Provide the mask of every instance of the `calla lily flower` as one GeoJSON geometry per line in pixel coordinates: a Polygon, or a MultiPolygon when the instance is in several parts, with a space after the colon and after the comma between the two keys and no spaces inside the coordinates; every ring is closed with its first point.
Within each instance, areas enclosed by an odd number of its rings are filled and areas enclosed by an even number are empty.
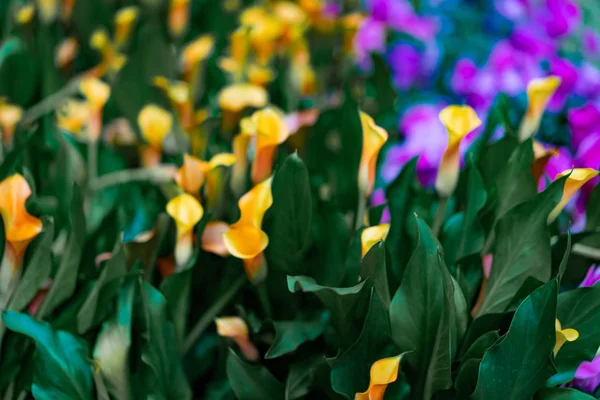
{"type": "Polygon", "coordinates": [[[390,223],[378,225],[366,228],[362,231],[361,237],[362,251],[362,256],[364,257],[372,247],[381,241],[383,241],[386,239],[390,229],[390,223]]]}
{"type": "Polygon", "coordinates": [[[361,193],[365,196],[369,196],[373,189],[375,178],[375,171],[377,159],[380,150],[388,138],[388,133],[382,128],[376,125],[373,119],[364,112],[360,112],[360,117],[363,135],[363,144],[359,170],[359,186],[361,193]]]}
{"type": "Polygon", "coordinates": [[[160,161],[163,141],[172,129],[172,117],[170,113],[162,108],[153,104],[145,105],[138,115],[138,123],[141,133],[149,145],[142,150],[142,164],[147,167],[157,165],[160,161]]]}
{"type": "Polygon", "coordinates": [[[178,81],[170,81],[161,76],[154,79],[154,84],[161,89],[170,102],[174,110],[176,110],[178,116],[181,124],[184,130],[189,130],[196,124],[189,86],[188,82],[178,81]]]}
{"type": "Polygon", "coordinates": [[[25,4],[20,7],[16,13],[15,18],[15,19],[18,24],[25,25],[30,23],[35,13],[35,7],[31,4],[25,4]]]}
{"type": "Polygon", "coordinates": [[[257,185],[247,193],[241,197],[238,203],[240,210],[240,217],[238,221],[230,226],[230,228],[223,236],[224,243],[231,255],[244,261],[246,273],[251,281],[256,284],[261,282],[266,275],[266,265],[262,256],[262,252],[268,247],[269,239],[267,235],[262,229],[262,222],[265,212],[271,207],[273,200],[271,190],[271,185],[272,177],[257,185]]]}
{"type": "Polygon", "coordinates": [[[458,180],[459,172],[459,150],[460,144],[464,137],[481,125],[481,121],[471,107],[465,106],[452,105],[443,109],[439,114],[439,118],[446,128],[448,132],[448,145],[442,157],[435,183],[435,187],[440,197],[449,197],[454,191],[458,180]]]}
{"type": "Polygon", "coordinates": [[[57,47],[55,53],[55,65],[61,69],[65,69],[69,67],[72,63],[74,59],[77,54],[79,46],[77,41],[75,37],[67,37],[60,42],[57,47]]]}
{"type": "Polygon", "coordinates": [[[0,266],[0,293],[5,293],[13,279],[20,269],[25,252],[29,244],[42,230],[42,224],[41,220],[29,214],[26,209],[25,205],[26,201],[32,194],[30,187],[24,177],[19,174],[15,174],[3,180],[0,184],[0,211],[4,224],[5,236],[6,242],[2,262],[0,266]]]}
{"type": "Polygon", "coordinates": [[[578,339],[579,335],[578,331],[574,329],[569,328],[565,329],[562,329],[560,321],[557,318],[555,321],[556,339],[556,343],[553,351],[555,356],[556,356],[561,347],[567,342],[572,342],[578,339]]]}
{"type": "Polygon", "coordinates": [[[207,59],[212,53],[214,46],[214,38],[209,35],[203,35],[186,45],[181,54],[181,61],[182,69],[185,81],[189,83],[193,81],[201,62],[207,59]]]}
{"type": "Polygon", "coordinates": [[[171,0],[169,9],[168,18],[168,26],[170,34],[175,38],[181,37],[187,27],[189,18],[190,0],[171,0]]]}
{"type": "Polygon", "coordinates": [[[87,125],[90,139],[95,142],[100,137],[102,130],[102,111],[104,106],[108,100],[111,91],[109,85],[98,79],[87,75],[82,81],[80,86],[80,90],[86,99],[90,109],[90,113],[87,125]]]}
{"type": "Polygon", "coordinates": [[[75,3],[76,0],[62,0],[62,11],[61,16],[63,21],[68,21],[71,17],[72,13],[75,3]]]}
{"type": "Polygon", "coordinates": [[[14,138],[15,128],[17,124],[22,118],[23,112],[21,107],[4,102],[0,102],[0,128],[2,131],[2,139],[5,146],[11,149],[13,142],[14,138]]]}
{"type": "Polygon", "coordinates": [[[91,110],[87,102],[73,99],[69,99],[65,104],[58,109],[56,114],[57,120],[57,127],[74,135],[80,135],[89,118],[90,118],[91,110]]]}
{"type": "Polygon", "coordinates": [[[401,355],[395,357],[380,359],[373,364],[370,371],[370,383],[367,391],[360,393],[356,393],[355,400],[383,400],[386,389],[389,384],[395,382],[397,378],[401,359],[401,355]]]}
{"type": "Polygon", "coordinates": [[[235,83],[241,81],[249,50],[250,42],[248,29],[244,27],[240,27],[230,35],[230,56],[226,57],[222,57],[219,61],[219,66],[224,71],[233,74],[235,83]]]}
{"type": "Polygon", "coordinates": [[[249,331],[247,325],[244,320],[238,317],[223,317],[215,319],[218,334],[223,337],[229,338],[235,341],[246,359],[250,361],[257,361],[259,358],[259,352],[249,339],[249,331]]]}
{"type": "Polygon", "coordinates": [[[248,107],[261,108],[267,105],[268,99],[267,91],[262,87],[257,85],[245,83],[236,84],[225,87],[219,94],[218,100],[220,106],[224,111],[228,111],[236,114],[248,107]]]}
{"type": "Polygon", "coordinates": [[[138,16],[139,12],[138,8],[134,6],[131,6],[120,9],[115,16],[115,25],[114,42],[118,49],[125,45],[128,41],[130,37],[132,31],[133,25],[138,16]]]}
{"type": "Polygon", "coordinates": [[[107,72],[114,73],[118,72],[124,65],[127,60],[126,56],[119,52],[109,38],[107,32],[101,29],[93,33],[90,40],[90,46],[95,49],[101,54],[102,60],[99,66],[93,71],[94,76],[102,76],[107,72]]]}
{"type": "Polygon", "coordinates": [[[554,148],[548,149],[544,147],[541,143],[537,141],[533,141],[534,161],[532,167],[532,171],[535,181],[538,183],[545,170],[546,166],[551,158],[559,155],[558,149],[554,148]]]}
{"type": "Polygon", "coordinates": [[[592,179],[598,176],[598,171],[590,168],[575,168],[573,169],[564,171],[556,176],[556,180],[566,175],[568,175],[564,185],[562,197],[558,205],[553,209],[548,218],[548,224],[555,220],[570,200],[582,186],[592,179]]]}
{"type": "Polygon", "coordinates": [[[561,79],[556,76],[550,76],[545,78],[535,79],[529,82],[527,89],[528,105],[527,109],[520,126],[519,131],[519,138],[522,142],[531,137],[537,132],[544,112],[549,100],[561,83],[561,79]]]}
{"type": "Polygon", "coordinates": [[[38,13],[40,19],[43,24],[47,25],[55,21],[57,17],[60,10],[60,4],[58,0],[37,0],[36,2],[38,13]]]}
{"type": "Polygon", "coordinates": [[[201,246],[203,250],[224,257],[229,255],[229,252],[223,240],[223,235],[229,230],[229,226],[227,223],[220,221],[209,221],[203,231],[201,239],[201,246]]]}
{"type": "Polygon", "coordinates": [[[209,172],[221,166],[232,166],[236,161],[236,156],[230,153],[221,153],[212,157],[210,161],[206,162],[189,155],[184,155],[184,162],[177,172],[175,178],[178,185],[187,192],[193,194],[198,193],[206,181],[207,183],[208,198],[215,197],[213,191],[219,188],[218,182],[211,182],[211,177],[209,172]]]}
{"type": "Polygon", "coordinates": [[[267,87],[270,82],[274,79],[274,74],[272,70],[268,67],[255,64],[251,64],[248,68],[248,78],[251,84],[257,85],[263,87],[267,87]]]}
{"type": "Polygon", "coordinates": [[[202,206],[196,198],[186,193],[184,193],[170,200],[167,204],[166,208],[167,212],[176,222],[177,238],[175,253],[175,257],[178,271],[184,268],[191,256],[193,251],[193,230],[196,224],[202,219],[204,212],[202,206]]]}

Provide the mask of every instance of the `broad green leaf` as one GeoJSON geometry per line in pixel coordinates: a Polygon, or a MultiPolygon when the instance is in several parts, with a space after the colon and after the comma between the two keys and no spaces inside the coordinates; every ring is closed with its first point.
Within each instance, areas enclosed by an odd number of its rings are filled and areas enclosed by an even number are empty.
{"type": "Polygon", "coordinates": [[[310,231],[311,225],[312,203],[307,169],[303,162],[295,153],[286,158],[282,165],[276,172],[272,182],[273,204],[268,212],[270,224],[269,228],[265,230],[269,237],[269,245],[266,250],[270,262],[284,273],[290,275],[297,275],[305,273],[301,260],[310,243],[310,231]]]}
{"type": "Polygon", "coordinates": [[[480,174],[474,164],[470,164],[468,171],[467,196],[465,210],[452,216],[446,223],[444,227],[441,240],[444,245],[444,254],[446,264],[450,266],[467,256],[475,254],[480,252],[484,245],[485,239],[485,233],[479,220],[478,213],[483,207],[487,198],[487,194],[480,174]]]}
{"type": "Polygon", "coordinates": [[[383,303],[389,308],[390,301],[390,297],[386,265],[386,244],[382,241],[373,246],[367,253],[363,259],[361,264],[360,279],[364,280],[369,279],[383,303]]]}
{"type": "Polygon", "coordinates": [[[577,341],[565,343],[558,353],[555,362],[558,373],[550,380],[555,384],[566,383],[572,379],[579,364],[584,361],[592,361],[600,345],[600,286],[596,285],[592,287],[584,287],[561,293],[558,298],[558,306],[557,317],[563,328],[571,328],[580,332],[577,341]]]}
{"type": "Polygon", "coordinates": [[[391,335],[389,318],[387,308],[373,288],[369,308],[360,337],[348,350],[332,362],[331,383],[333,390],[348,399],[352,399],[356,393],[366,391],[369,385],[370,377],[370,369],[373,363],[380,359],[397,356],[400,352],[389,339],[391,335]]]}
{"type": "Polygon", "coordinates": [[[34,49],[19,38],[10,36],[2,39],[4,39],[0,50],[0,97],[6,97],[11,103],[24,106],[30,103],[36,94],[39,87],[40,64],[35,55],[34,49]]]}
{"type": "Polygon", "coordinates": [[[460,361],[462,362],[472,358],[479,359],[483,358],[484,352],[494,345],[500,337],[497,331],[490,331],[477,338],[475,341],[464,354],[460,357],[460,361]]]}
{"type": "Polygon", "coordinates": [[[265,355],[265,359],[276,358],[292,352],[299,348],[302,344],[308,341],[312,341],[319,337],[323,332],[328,322],[327,314],[322,314],[319,319],[306,321],[273,321],[271,324],[275,332],[275,338],[273,342],[265,355]]]}
{"type": "Polygon", "coordinates": [[[389,204],[385,203],[375,206],[369,207],[367,211],[369,224],[372,225],[376,225],[380,224],[383,217],[385,211],[389,204]]]}
{"type": "Polygon", "coordinates": [[[354,336],[352,330],[354,319],[355,307],[362,294],[362,290],[366,285],[366,281],[362,281],[354,286],[345,288],[335,288],[318,285],[312,278],[302,276],[292,277],[288,275],[287,280],[289,291],[293,293],[300,291],[307,293],[314,293],[322,301],[324,305],[331,314],[331,321],[333,325],[342,339],[354,336]]]}
{"type": "MultiPolygon", "coordinates": [[[[353,253],[349,254],[348,244],[350,240],[351,233],[344,215],[329,205],[319,204],[316,208],[317,211],[313,214],[314,218],[313,229],[313,249],[307,255],[305,260],[306,268],[310,270],[307,274],[323,285],[328,286],[342,286],[346,285],[346,281],[351,280],[350,276],[356,272],[355,277],[357,277],[358,268],[354,268],[349,271],[344,268],[344,263],[352,258],[355,263],[355,267],[360,261],[360,252],[357,260],[353,253]]],[[[353,285],[357,282],[355,280],[347,284],[353,285]]]]}
{"type": "Polygon", "coordinates": [[[34,357],[34,365],[32,391],[33,395],[36,399],[47,400],[59,399],[88,400],[92,398],[92,367],[89,361],[89,351],[86,343],[66,332],[53,330],[48,323],[36,321],[30,316],[12,311],[5,311],[2,315],[5,325],[11,330],[28,336],[36,342],[36,351],[34,357]]]}
{"type": "Polygon", "coordinates": [[[543,387],[546,381],[555,371],[552,361],[552,353],[555,343],[555,320],[557,301],[558,283],[554,280],[534,291],[518,308],[506,336],[499,342],[486,351],[479,368],[479,376],[475,392],[472,398],[490,400],[499,399],[530,399],[539,388],[543,387]]]}
{"type": "Polygon", "coordinates": [[[481,173],[483,180],[487,187],[491,189],[495,187],[499,174],[506,170],[510,158],[519,144],[518,140],[511,136],[505,136],[499,140],[486,146],[482,150],[481,156],[479,159],[478,168],[481,173]]]}
{"type": "Polygon", "coordinates": [[[505,93],[501,93],[494,98],[494,102],[486,118],[484,126],[484,131],[473,143],[468,149],[466,159],[472,159],[476,162],[479,163],[485,148],[495,132],[497,127],[502,124],[506,127],[509,125],[510,121],[507,115],[506,111],[510,106],[508,97],[505,93]]]}
{"type": "Polygon", "coordinates": [[[266,368],[260,365],[251,365],[241,360],[234,351],[230,349],[227,359],[226,368],[229,381],[234,392],[239,400],[280,400],[284,398],[284,386],[277,380],[273,376],[266,368]]]}
{"type": "Polygon", "coordinates": [[[167,302],[164,296],[157,290],[142,280],[140,289],[145,317],[146,329],[144,336],[146,340],[141,349],[142,353],[141,358],[146,367],[142,373],[142,379],[145,385],[141,390],[146,394],[142,397],[139,393],[135,398],[178,399],[192,399],[192,393],[184,373],[179,354],[174,324],[168,318],[167,302]]]}
{"type": "Polygon", "coordinates": [[[531,200],[517,206],[500,219],[496,228],[496,234],[493,264],[486,288],[484,299],[478,315],[504,312],[511,302],[513,295],[522,285],[529,276],[546,283],[551,277],[551,255],[550,234],[547,222],[548,215],[560,200],[565,179],[564,177],[553,183],[543,192],[537,195],[531,200]]]}
{"type": "Polygon", "coordinates": [[[292,364],[286,381],[285,392],[285,400],[292,400],[305,397],[309,393],[317,374],[322,368],[328,366],[324,355],[316,354],[311,357],[299,362],[292,364]]]}
{"type": "Polygon", "coordinates": [[[400,173],[386,190],[386,198],[389,205],[391,220],[390,230],[386,241],[390,249],[393,264],[391,268],[399,282],[401,280],[406,266],[410,257],[411,248],[407,227],[407,223],[411,210],[411,202],[412,186],[416,178],[416,167],[418,158],[414,158],[405,165],[400,173]]]}
{"type": "Polygon", "coordinates": [[[119,238],[116,244],[110,259],[106,262],[100,275],[96,281],[91,292],[77,314],[77,329],[79,333],[84,333],[97,324],[106,317],[113,300],[117,295],[127,272],[123,245],[119,238]]]}
{"type": "Polygon", "coordinates": [[[536,400],[593,400],[596,398],[575,389],[565,388],[545,388],[538,391],[535,395],[533,399],[536,400]]]}
{"type": "Polygon", "coordinates": [[[100,374],[106,385],[109,392],[116,398],[120,400],[127,400],[132,398],[130,382],[131,378],[129,364],[129,359],[132,342],[132,332],[133,304],[136,286],[134,282],[130,282],[120,290],[117,302],[117,312],[113,317],[103,324],[102,328],[97,338],[93,352],[93,356],[97,363],[100,374]]]}
{"type": "Polygon", "coordinates": [[[54,224],[50,221],[45,220],[43,224],[44,229],[35,245],[31,246],[29,251],[33,251],[32,256],[25,267],[25,271],[9,304],[8,309],[16,311],[22,311],[31,301],[35,296],[39,290],[46,282],[51,272],[52,267],[51,258],[51,247],[53,242],[54,228],[54,224]]]}
{"type": "Polygon", "coordinates": [[[479,370],[479,366],[486,351],[498,341],[499,335],[497,331],[490,331],[479,337],[460,358],[460,366],[454,382],[454,386],[457,398],[467,398],[472,394],[476,387],[479,370]]]}
{"type": "Polygon", "coordinates": [[[409,378],[413,377],[412,398],[430,398],[438,391],[451,387],[451,367],[457,348],[457,343],[466,326],[466,305],[459,288],[454,283],[443,261],[440,244],[424,221],[417,217],[416,222],[418,231],[415,250],[408,264],[401,284],[393,298],[390,310],[392,338],[402,351],[411,351],[406,357],[411,369],[408,373],[409,378]]]}
{"type": "Polygon", "coordinates": [[[352,239],[348,248],[346,259],[344,263],[345,276],[343,283],[345,285],[352,285],[360,280],[362,259],[362,233],[366,227],[363,226],[354,231],[352,239]]]}
{"type": "Polygon", "coordinates": [[[51,313],[61,304],[73,294],[75,290],[77,281],[77,274],[83,251],[86,230],[85,225],[85,218],[83,210],[83,202],[80,190],[76,184],[73,188],[73,194],[70,214],[71,230],[68,242],[50,288],[39,310],[39,318],[42,319],[46,315],[51,313]]]}

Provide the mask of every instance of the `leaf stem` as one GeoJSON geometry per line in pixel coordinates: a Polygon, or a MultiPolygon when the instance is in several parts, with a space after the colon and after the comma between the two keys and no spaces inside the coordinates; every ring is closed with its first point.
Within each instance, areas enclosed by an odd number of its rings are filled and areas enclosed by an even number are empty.
{"type": "Polygon", "coordinates": [[[186,354],[195,343],[198,338],[210,324],[213,321],[217,314],[221,312],[224,307],[228,304],[247,281],[246,275],[241,275],[221,296],[207,311],[197,322],[185,339],[182,348],[182,354],[186,354]]]}
{"type": "Polygon", "coordinates": [[[449,199],[448,197],[444,197],[440,199],[434,221],[433,226],[433,232],[435,236],[439,236],[438,235],[443,223],[447,207],[449,199]]]}
{"type": "Polygon", "coordinates": [[[99,191],[114,186],[135,182],[149,181],[155,184],[159,184],[166,183],[172,180],[172,166],[158,166],[154,167],[122,170],[97,177],[94,182],[91,183],[90,188],[93,191],[99,191]]]}
{"type": "Polygon", "coordinates": [[[21,125],[25,126],[57,108],[66,98],[78,91],[82,78],[79,76],[74,78],[62,89],[45,98],[35,105],[30,108],[24,113],[24,117],[20,122],[21,125]]]}
{"type": "Polygon", "coordinates": [[[357,230],[363,225],[364,221],[364,216],[366,208],[367,202],[367,196],[366,196],[361,192],[359,192],[359,197],[356,215],[355,216],[355,222],[354,226],[355,230],[357,230]]]}

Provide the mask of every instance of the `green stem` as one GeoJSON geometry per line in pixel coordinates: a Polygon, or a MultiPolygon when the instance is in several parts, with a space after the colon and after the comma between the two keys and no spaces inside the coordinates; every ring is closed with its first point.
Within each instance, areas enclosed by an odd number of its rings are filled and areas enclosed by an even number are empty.
{"type": "Polygon", "coordinates": [[[359,193],[359,197],[356,215],[355,216],[355,227],[354,225],[355,230],[357,230],[363,225],[364,221],[364,216],[366,208],[367,202],[367,198],[363,193],[359,193]]]}
{"type": "Polygon", "coordinates": [[[78,91],[82,77],[75,77],[62,89],[45,98],[38,103],[27,110],[24,114],[23,118],[20,122],[20,125],[24,126],[29,124],[44,115],[56,109],[60,105],[69,97],[78,91]]]}
{"type": "Polygon", "coordinates": [[[114,186],[136,182],[143,182],[148,181],[155,184],[161,184],[169,182],[172,180],[172,168],[165,166],[157,166],[157,167],[133,169],[127,169],[97,177],[94,182],[91,183],[90,187],[92,191],[99,191],[114,186]]]}
{"type": "Polygon", "coordinates": [[[91,187],[96,180],[98,173],[97,175],[98,144],[96,140],[90,140],[88,144],[87,151],[88,157],[87,161],[88,167],[88,183],[91,187]]]}
{"type": "Polygon", "coordinates": [[[447,207],[449,198],[447,197],[443,197],[445,198],[441,198],[438,204],[438,208],[435,217],[433,225],[433,231],[434,235],[438,235],[441,228],[444,220],[447,207]]]}
{"type": "Polygon", "coordinates": [[[228,304],[247,281],[246,275],[241,275],[221,296],[207,311],[194,326],[183,342],[182,354],[186,354],[192,347],[198,338],[227,304],[228,304]]]}

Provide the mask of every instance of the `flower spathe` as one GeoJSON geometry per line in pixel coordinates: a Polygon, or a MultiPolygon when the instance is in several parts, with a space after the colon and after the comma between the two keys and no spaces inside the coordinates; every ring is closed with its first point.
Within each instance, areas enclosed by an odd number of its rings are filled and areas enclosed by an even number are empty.
{"type": "Polygon", "coordinates": [[[561,79],[556,76],[550,76],[545,78],[535,79],[529,82],[527,89],[528,106],[519,129],[519,138],[522,142],[536,134],[539,127],[542,117],[550,98],[561,84],[561,79]]]}
{"type": "Polygon", "coordinates": [[[133,25],[138,16],[139,12],[138,7],[134,6],[131,6],[120,9],[115,16],[115,28],[114,41],[116,46],[120,48],[127,43],[130,37],[133,25]]]}
{"type": "Polygon", "coordinates": [[[363,137],[362,152],[359,167],[359,186],[361,193],[365,196],[369,196],[373,189],[375,178],[375,171],[377,159],[380,150],[388,138],[388,133],[382,128],[376,125],[373,119],[367,114],[361,111],[360,115],[363,137]]]}
{"type": "Polygon", "coordinates": [[[80,135],[90,116],[91,111],[87,102],[73,99],[69,99],[65,104],[58,109],[56,113],[57,123],[57,127],[72,134],[76,135],[80,135]]]}
{"type": "Polygon", "coordinates": [[[597,265],[592,265],[588,270],[588,271],[585,277],[581,283],[580,283],[579,287],[589,287],[593,286],[598,282],[600,281],[600,267],[595,266],[597,265]]]}
{"type": "Polygon", "coordinates": [[[226,87],[219,93],[218,101],[221,109],[237,113],[248,107],[261,108],[267,105],[268,99],[267,91],[262,87],[257,85],[246,83],[242,83],[238,84],[234,84],[226,87]]]}
{"type": "Polygon", "coordinates": [[[386,239],[390,229],[390,224],[388,223],[378,225],[366,228],[362,232],[361,236],[361,240],[362,256],[364,257],[372,247],[381,241],[383,241],[386,239]]]}
{"type": "Polygon", "coordinates": [[[90,108],[90,113],[87,124],[89,136],[92,141],[96,141],[100,137],[102,129],[102,110],[111,94],[110,86],[104,82],[92,76],[87,76],[83,78],[80,86],[80,90],[86,100],[90,108]]]}
{"type": "Polygon", "coordinates": [[[370,382],[367,391],[360,393],[356,393],[354,400],[383,400],[386,389],[389,384],[395,382],[397,379],[401,358],[401,354],[399,356],[381,359],[375,362],[370,369],[370,382]]]}
{"type": "Polygon", "coordinates": [[[250,361],[257,361],[259,358],[259,352],[249,339],[249,331],[247,325],[244,320],[238,317],[223,317],[215,319],[215,322],[219,336],[230,338],[235,341],[246,359],[250,361]]]}
{"type": "Polygon", "coordinates": [[[473,109],[469,106],[452,105],[444,108],[438,116],[448,132],[448,144],[443,154],[438,171],[435,183],[435,187],[440,197],[449,197],[455,190],[458,179],[459,171],[460,143],[467,135],[481,125],[481,121],[473,109]]]}
{"type": "Polygon", "coordinates": [[[186,45],[181,54],[181,64],[183,73],[186,81],[191,83],[195,75],[201,62],[207,59],[212,53],[214,46],[214,38],[209,35],[202,35],[186,45]]]}
{"type": "Polygon", "coordinates": [[[192,255],[193,247],[193,230],[196,224],[200,221],[204,214],[203,208],[199,201],[189,194],[183,193],[173,198],[167,203],[166,210],[169,215],[175,220],[177,232],[177,239],[175,253],[176,264],[178,269],[183,268],[187,263],[192,255]]]}
{"type": "Polygon", "coordinates": [[[0,128],[2,132],[2,140],[4,144],[10,148],[13,142],[16,124],[22,119],[23,111],[21,107],[8,103],[4,102],[0,102],[0,128]]]}
{"type": "Polygon", "coordinates": [[[138,125],[142,134],[148,145],[142,152],[143,165],[147,167],[155,165],[160,161],[160,156],[163,142],[166,136],[171,132],[173,123],[171,114],[166,110],[154,104],[148,104],[142,109],[138,115],[138,125]]]}
{"type": "Polygon", "coordinates": [[[271,187],[272,178],[269,178],[256,186],[239,199],[238,205],[240,209],[240,217],[238,221],[230,226],[229,230],[223,234],[223,239],[225,246],[231,255],[237,258],[244,260],[244,265],[249,279],[254,283],[258,283],[263,280],[266,275],[266,267],[262,254],[268,245],[269,239],[267,235],[262,229],[262,221],[265,213],[271,206],[273,202],[271,187]]]}
{"type": "Polygon", "coordinates": [[[210,171],[220,166],[231,166],[236,162],[236,158],[234,154],[228,153],[219,153],[211,158],[208,162],[201,160],[189,155],[184,155],[184,162],[177,172],[175,179],[178,185],[188,193],[198,193],[202,186],[207,180],[210,171]]]}
{"type": "Polygon", "coordinates": [[[539,142],[534,140],[533,143],[534,161],[532,167],[532,171],[535,182],[539,182],[540,177],[542,176],[550,159],[559,155],[558,148],[553,148],[547,149],[539,142]]]}
{"type": "Polygon", "coordinates": [[[566,342],[572,342],[578,339],[579,335],[578,331],[574,329],[568,328],[563,330],[560,322],[557,318],[555,321],[556,338],[556,342],[553,351],[555,357],[561,348],[566,342]]]}
{"type": "Polygon", "coordinates": [[[190,0],[171,0],[170,3],[168,17],[168,26],[170,34],[174,37],[177,38],[181,37],[185,31],[187,27],[189,18],[190,0]]]}
{"type": "Polygon", "coordinates": [[[266,179],[271,175],[273,163],[273,159],[277,146],[283,143],[289,136],[289,130],[284,120],[283,114],[270,106],[253,114],[251,119],[256,138],[256,151],[252,166],[252,181],[256,184],[266,179]]]}
{"type": "Polygon", "coordinates": [[[592,179],[598,176],[598,171],[591,168],[576,168],[564,171],[556,176],[556,180],[564,176],[568,176],[565,182],[561,199],[558,205],[553,209],[548,218],[548,223],[554,221],[570,200],[582,186],[592,179]]]}

